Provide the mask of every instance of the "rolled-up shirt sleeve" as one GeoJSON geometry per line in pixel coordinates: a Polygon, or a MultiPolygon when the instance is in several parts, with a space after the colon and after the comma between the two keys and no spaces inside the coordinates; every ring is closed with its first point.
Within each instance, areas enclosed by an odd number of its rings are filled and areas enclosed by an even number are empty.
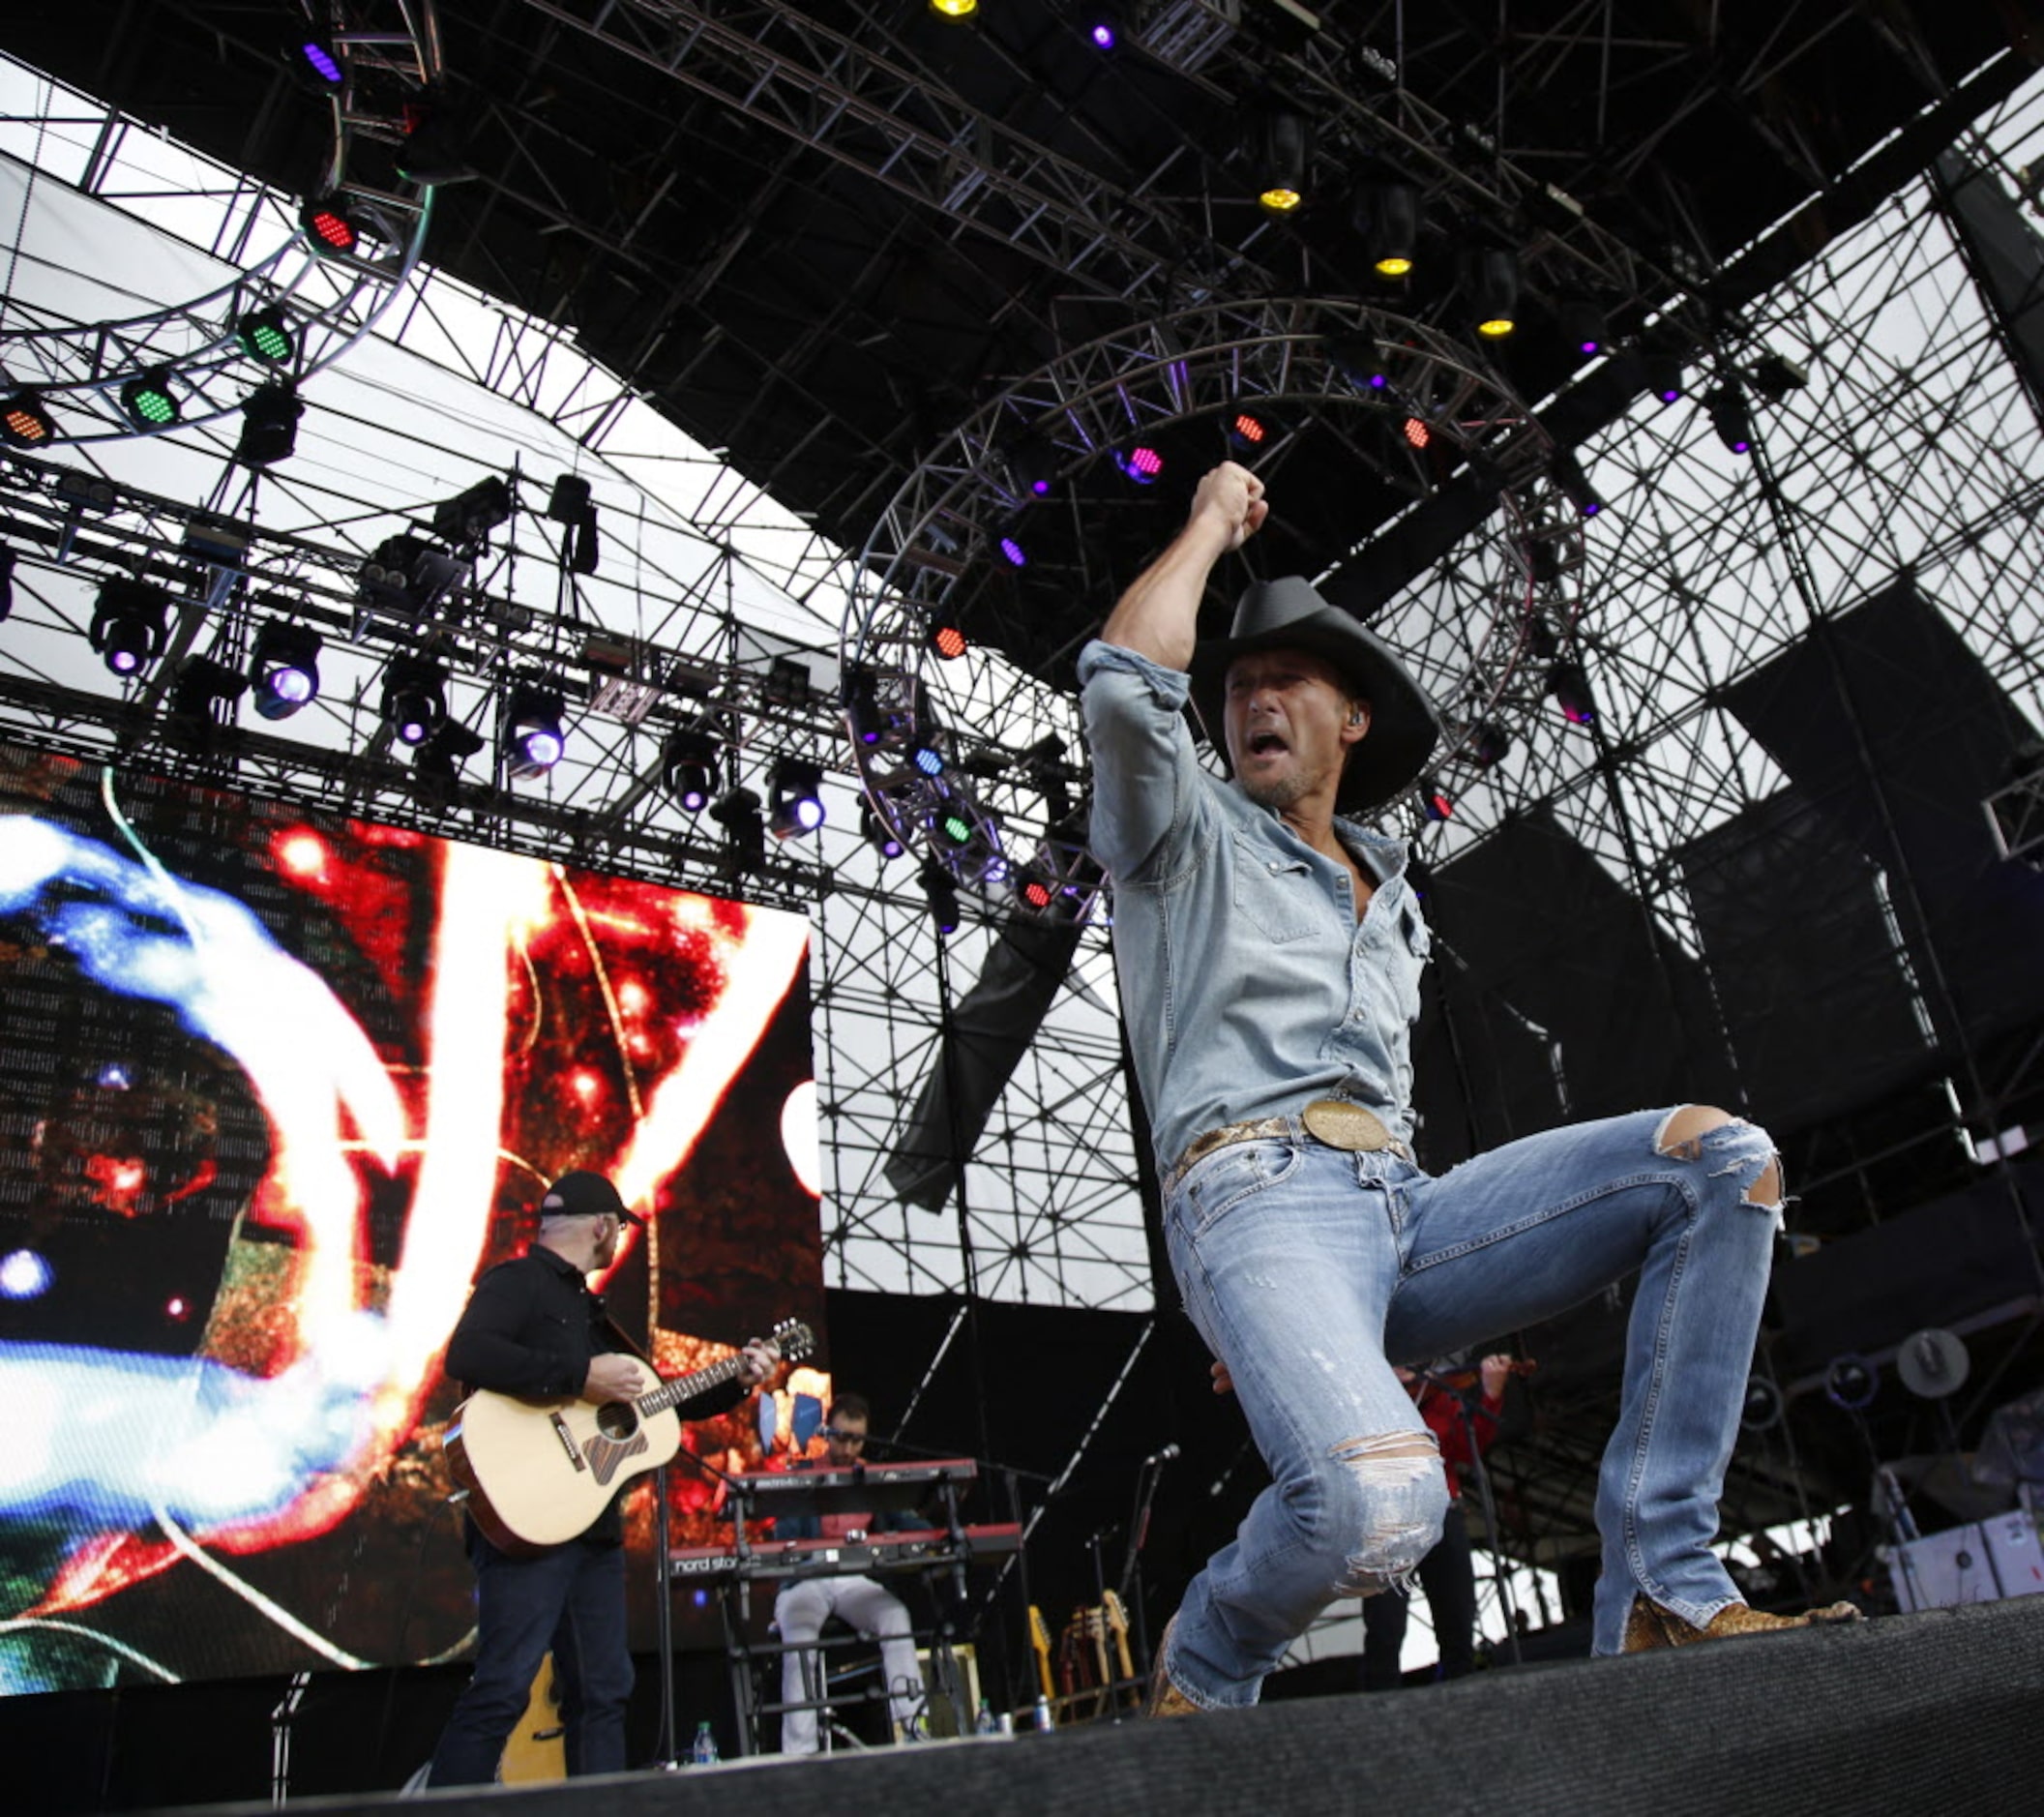
{"type": "Polygon", "coordinates": [[[1183,710],[1189,692],[1188,676],[1122,647],[1094,640],[1081,651],[1078,665],[1081,711],[1093,765],[1093,794],[1089,842],[1093,855],[1116,880],[1129,880],[1169,866],[1170,856],[1189,835],[1198,789],[1199,761],[1183,710]]]}

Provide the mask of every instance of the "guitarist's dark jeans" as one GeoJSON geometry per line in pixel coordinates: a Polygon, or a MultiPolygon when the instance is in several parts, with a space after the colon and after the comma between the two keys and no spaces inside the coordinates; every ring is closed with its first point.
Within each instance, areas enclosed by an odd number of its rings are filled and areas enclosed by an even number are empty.
{"type": "Polygon", "coordinates": [[[431,1787],[493,1782],[504,1747],[526,1706],[542,1657],[552,1649],[561,1686],[567,1772],[572,1775],[625,1770],[624,1712],[635,1680],[626,1631],[625,1555],[622,1547],[575,1541],[530,1559],[506,1556],[471,1529],[467,1547],[477,1574],[478,1636],[475,1674],[459,1699],[434,1753],[428,1782],[431,1787]]]}

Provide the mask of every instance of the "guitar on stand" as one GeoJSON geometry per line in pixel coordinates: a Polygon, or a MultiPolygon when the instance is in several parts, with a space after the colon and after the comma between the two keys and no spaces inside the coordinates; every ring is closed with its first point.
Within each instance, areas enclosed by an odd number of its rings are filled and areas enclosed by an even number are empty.
{"type": "MultiPolygon", "coordinates": [[[[468,1493],[467,1511],[493,1545],[514,1556],[529,1556],[578,1537],[593,1524],[619,1489],[637,1475],[664,1466],[680,1450],[681,1422],[672,1409],[737,1377],[745,1362],[742,1353],[698,1371],[667,1381],[636,1400],[593,1404],[579,1399],[530,1400],[480,1389],[460,1405],[443,1442],[453,1476],[468,1493]]],[[[767,1340],[785,1361],[799,1360],[815,1347],[814,1332],[799,1321],[787,1320],[775,1326],[767,1340]]]]}

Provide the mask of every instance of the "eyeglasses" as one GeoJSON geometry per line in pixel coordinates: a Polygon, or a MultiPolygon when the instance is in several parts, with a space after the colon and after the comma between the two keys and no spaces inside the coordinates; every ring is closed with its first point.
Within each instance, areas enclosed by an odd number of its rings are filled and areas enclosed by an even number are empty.
{"type": "Polygon", "coordinates": [[[823,1434],[828,1441],[849,1447],[854,1446],[862,1446],[866,1444],[868,1434],[849,1432],[841,1429],[826,1427],[823,1434]]]}

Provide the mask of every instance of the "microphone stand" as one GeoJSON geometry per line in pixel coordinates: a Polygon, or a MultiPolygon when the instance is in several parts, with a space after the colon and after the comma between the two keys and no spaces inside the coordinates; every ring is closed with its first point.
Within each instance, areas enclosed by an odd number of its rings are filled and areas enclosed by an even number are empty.
{"type": "Polygon", "coordinates": [[[1475,1427],[1475,1408],[1481,1393],[1480,1384],[1461,1391],[1428,1370],[1414,1371],[1415,1378],[1454,1397],[1464,1431],[1485,1524],[1486,1545],[1502,1610],[1508,1650],[1514,1665],[1524,1664],[1518,1627],[1517,1610],[1498,1543],[1498,1532],[1491,1480],[1475,1427]]]}
{"type": "Polygon", "coordinates": [[[1163,1453],[1145,1460],[1139,1476],[1135,1507],[1117,1593],[1125,1610],[1134,1610],[1139,1676],[1147,1677],[1151,1662],[1146,1628],[1146,1616],[1140,1585],[1140,1554],[1145,1542],[1153,1500],[1169,1456],[1163,1453]],[[1132,1600],[1132,1585],[1137,1587],[1132,1600]]]}

